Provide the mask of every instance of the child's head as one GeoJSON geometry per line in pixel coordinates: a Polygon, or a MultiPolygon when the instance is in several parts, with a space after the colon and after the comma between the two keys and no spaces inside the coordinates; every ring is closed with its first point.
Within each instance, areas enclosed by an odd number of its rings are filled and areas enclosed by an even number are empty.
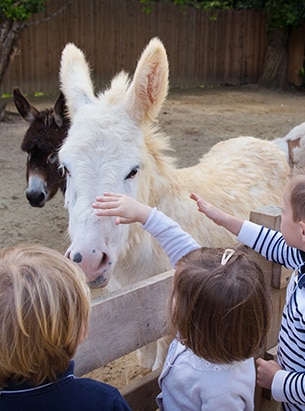
{"type": "Polygon", "coordinates": [[[53,381],[66,370],[82,338],[87,334],[90,308],[90,292],[84,275],[79,267],[56,251],[39,245],[29,244],[9,247],[0,251],[0,386],[4,386],[8,378],[18,382],[30,381],[34,385],[38,385],[47,380],[53,381]]]}
{"type": "Polygon", "coordinates": [[[304,250],[305,234],[305,175],[301,174],[296,174],[291,177],[285,187],[283,197],[281,219],[281,231],[288,245],[290,245],[304,250]]]}
{"type": "Polygon", "coordinates": [[[284,196],[290,204],[292,211],[292,218],[294,222],[298,222],[302,220],[305,221],[305,174],[296,174],[290,178],[285,187],[284,196]]]}
{"type": "Polygon", "coordinates": [[[246,359],[256,354],[264,344],[269,325],[270,297],[265,285],[264,276],[261,269],[251,254],[236,248],[226,262],[223,257],[227,255],[224,249],[203,247],[189,253],[177,263],[172,293],[170,301],[172,332],[178,335],[179,340],[189,348],[197,355],[211,362],[218,363],[229,363],[246,359]]]}

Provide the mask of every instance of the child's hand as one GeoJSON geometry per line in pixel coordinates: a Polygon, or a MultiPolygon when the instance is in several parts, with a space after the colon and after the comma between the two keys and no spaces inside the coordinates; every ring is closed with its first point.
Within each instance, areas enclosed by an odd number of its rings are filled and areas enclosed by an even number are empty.
{"type": "Polygon", "coordinates": [[[200,197],[195,193],[191,193],[190,198],[196,201],[199,212],[200,212],[204,213],[207,217],[213,220],[216,224],[221,224],[217,221],[219,221],[224,213],[222,211],[206,201],[200,197]]]}
{"type": "Polygon", "coordinates": [[[143,204],[132,198],[121,194],[115,193],[106,192],[104,195],[96,198],[96,202],[91,206],[98,211],[96,211],[96,216],[112,216],[117,217],[115,221],[116,224],[127,224],[131,223],[138,222],[145,224],[151,211],[151,207],[143,204]]]}
{"type": "Polygon", "coordinates": [[[272,360],[267,361],[263,359],[259,358],[256,360],[257,370],[257,383],[260,387],[264,388],[271,389],[272,382],[275,375],[277,371],[281,370],[281,368],[278,364],[278,363],[272,360]]]}
{"type": "Polygon", "coordinates": [[[235,235],[238,235],[244,221],[236,217],[228,214],[204,200],[195,193],[191,193],[190,198],[197,202],[197,206],[199,211],[203,213],[216,224],[221,226],[225,228],[235,235]]]}

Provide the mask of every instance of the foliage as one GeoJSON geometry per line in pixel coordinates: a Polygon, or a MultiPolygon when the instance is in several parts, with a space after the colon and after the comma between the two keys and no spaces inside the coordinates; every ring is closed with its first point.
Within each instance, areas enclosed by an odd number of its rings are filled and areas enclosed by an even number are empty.
{"type": "Polygon", "coordinates": [[[21,33],[26,26],[26,22],[32,14],[40,12],[44,10],[44,7],[48,0],[0,0],[0,85],[2,82],[5,74],[8,68],[10,63],[13,59],[16,52],[16,43],[21,33]]]}
{"type": "Polygon", "coordinates": [[[23,21],[28,19],[30,16],[32,14],[40,12],[44,10],[44,5],[48,0],[1,0],[0,5],[0,20],[7,20],[14,21],[19,20],[23,21]]]}
{"type": "Polygon", "coordinates": [[[274,1],[270,0],[265,1],[259,0],[261,1],[252,1],[255,3],[261,3],[260,9],[262,9],[267,18],[269,30],[281,29],[297,27],[301,26],[305,20],[305,4],[304,0],[278,0],[274,1]]]}
{"type": "MultiPolygon", "coordinates": [[[[266,17],[268,29],[271,31],[278,29],[297,27],[301,26],[305,21],[305,0],[163,0],[166,2],[180,6],[183,11],[188,7],[192,7],[208,11],[213,10],[234,9],[238,10],[247,9],[261,10],[266,17]]],[[[146,12],[152,11],[154,4],[160,0],[139,0],[143,4],[146,12]]]]}

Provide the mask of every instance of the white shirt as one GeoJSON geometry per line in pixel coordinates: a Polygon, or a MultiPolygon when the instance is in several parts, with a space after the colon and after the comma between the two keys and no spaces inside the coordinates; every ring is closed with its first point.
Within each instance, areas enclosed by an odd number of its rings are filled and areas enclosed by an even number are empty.
{"type": "Polygon", "coordinates": [[[237,411],[242,410],[247,411],[254,410],[254,394],[256,375],[255,370],[254,359],[252,358],[242,361],[229,364],[215,364],[197,356],[189,349],[188,349],[175,339],[169,349],[165,364],[159,379],[159,384],[162,390],[161,394],[157,397],[157,403],[161,411],[210,411],[214,410],[221,411],[237,411]]]}
{"type": "MultiPolygon", "coordinates": [[[[174,340],[170,346],[164,367],[159,379],[159,384],[162,391],[157,398],[157,402],[161,411],[209,411],[213,410],[222,411],[254,411],[254,394],[256,379],[255,367],[253,358],[230,364],[213,364],[199,357],[176,340],[174,340]]],[[[170,259],[172,265],[174,266],[180,258],[189,252],[201,246],[173,220],[154,208],[151,212],[146,223],[143,228],[156,238],[170,259]]]]}

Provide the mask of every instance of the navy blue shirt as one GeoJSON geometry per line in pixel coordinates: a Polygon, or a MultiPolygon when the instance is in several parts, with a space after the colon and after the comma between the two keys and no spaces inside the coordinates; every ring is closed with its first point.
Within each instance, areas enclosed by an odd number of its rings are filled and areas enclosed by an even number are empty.
{"type": "Polygon", "coordinates": [[[69,368],[56,382],[48,383],[35,387],[31,387],[27,384],[21,384],[9,383],[4,390],[0,390],[0,411],[68,411],[72,410],[83,411],[131,411],[130,407],[117,389],[107,384],[87,378],[79,378],[74,375],[74,363],[71,361],[69,368]]]}

